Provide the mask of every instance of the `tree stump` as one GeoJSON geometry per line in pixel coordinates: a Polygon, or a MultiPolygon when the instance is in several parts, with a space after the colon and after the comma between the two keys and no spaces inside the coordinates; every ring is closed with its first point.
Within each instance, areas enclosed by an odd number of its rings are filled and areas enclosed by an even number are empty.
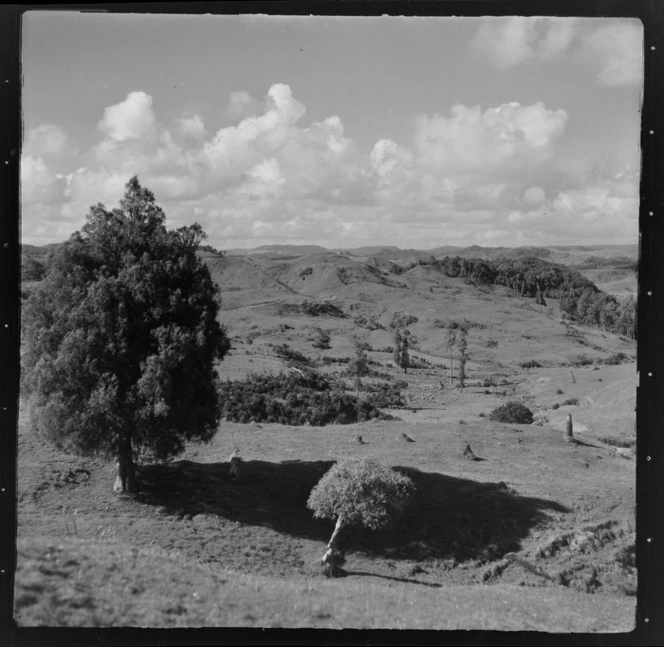
{"type": "Polygon", "coordinates": [[[233,481],[240,481],[240,470],[241,458],[237,455],[239,450],[235,450],[230,457],[229,461],[230,465],[229,468],[229,472],[230,476],[233,481]]]}
{"type": "Polygon", "coordinates": [[[574,441],[573,434],[573,430],[572,415],[568,413],[567,417],[566,422],[565,438],[566,442],[571,443],[574,441]]]}

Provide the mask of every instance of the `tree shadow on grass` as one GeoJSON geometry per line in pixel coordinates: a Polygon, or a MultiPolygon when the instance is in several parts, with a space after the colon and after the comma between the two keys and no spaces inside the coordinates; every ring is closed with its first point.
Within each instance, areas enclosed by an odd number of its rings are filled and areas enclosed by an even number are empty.
{"type": "MultiPolygon", "coordinates": [[[[496,559],[509,552],[518,550],[522,539],[551,512],[570,512],[567,508],[553,501],[521,496],[503,483],[484,483],[406,467],[396,467],[411,478],[417,489],[413,504],[393,529],[377,532],[356,528],[345,529],[340,536],[341,547],[387,558],[419,560],[430,558],[464,560],[473,559],[496,559]]],[[[142,492],[138,496],[144,503],[162,507],[167,513],[180,517],[192,517],[198,514],[212,515],[247,525],[269,527],[280,533],[327,543],[333,528],[332,521],[316,519],[307,507],[307,500],[313,488],[334,463],[330,461],[309,462],[295,460],[281,462],[243,461],[240,481],[235,482],[229,477],[229,463],[199,463],[188,461],[143,466],[140,470],[142,492]]]]}

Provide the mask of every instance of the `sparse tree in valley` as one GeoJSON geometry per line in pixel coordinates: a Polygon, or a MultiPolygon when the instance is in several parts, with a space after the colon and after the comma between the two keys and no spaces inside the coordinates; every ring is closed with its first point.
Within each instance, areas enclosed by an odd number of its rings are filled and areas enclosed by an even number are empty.
{"type": "Polygon", "coordinates": [[[205,235],[199,224],[173,231],[165,228],[165,215],[152,194],[134,177],[129,182],[119,207],[109,211],[101,204],[92,207],[82,230],[73,234],[49,261],[45,277],[24,308],[23,386],[29,397],[32,419],[38,431],[59,447],[85,455],[100,454],[118,459],[117,491],[136,492],[138,488],[134,471],[134,457],[139,452],[159,460],[180,453],[188,439],[210,440],[217,429],[221,413],[215,364],[229,351],[229,339],[217,319],[219,307],[218,291],[205,264],[196,255],[197,246],[205,235]]]}
{"type": "Polygon", "coordinates": [[[466,327],[461,327],[458,338],[459,360],[459,369],[458,376],[460,389],[463,390],[465,385],[466,373],[465,369],[468,357],[468,331],[466,327]]]}
{"type": "Polygon", "coordinates": [[[449,372],[450,384],[454,383],[453,382],[453,350],[456,343],[456,337],[457,333],[456,328],[456,324],[449,322],[447,329],[447,334],[446,339],[448,350],[450,362],[450,374],[449,372]]]}
{"type": "Polygon", "coordinates": [[[369,373],[369,361],[367,355],[368,346],[364,341],[356,340],[354,345],[355,349],[355,356],[349,364],[348,371],[350,375],[354,376],[358,402],[359,407],[359,399],[362,386],[361,378],[369,373]]]}
{"type": "Polygon", "coordinates": [[[394,335],[393,360],[396,367],[401,367],[401,348],[402,340],[400,331],[396,328],[394,335]]]}
{"type": "Polygon", "coordinates": [[[345,459],[332,467],[321,479],[311,492],[307,504],[314,513],[314,517],[336,520],[336,525],[327,546],[327,550],[322,559],[326,573],[336,577],[344,560],[344,556],[338,545],[339,534],[345,527],[360,526],[373,530],[387,529],[393,526],[411,501],[415,491],[415,487],[409,478],[379,463],[373,459],[345,459]]]}
{"type": "Polygon", "coordinates": [[[409,340],[407,335],[404,335],[400,354],[400,366],[404,371],[407,375],[407,371],[410,365],[409,350],[409,340]]]}

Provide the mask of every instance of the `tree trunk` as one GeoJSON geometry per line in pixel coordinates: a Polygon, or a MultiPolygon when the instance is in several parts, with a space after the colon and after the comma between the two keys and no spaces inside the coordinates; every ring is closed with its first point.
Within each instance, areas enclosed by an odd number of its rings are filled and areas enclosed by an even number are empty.
{"type": "Polygon", "coordinates": [[[450,385],[454,384],[453,383],[453,357],[451,347],[450,349],[450,377],[449,375],[450,385]]]}
{"type": "Polygon", "coordinates": [[[121,440],[119,449],[118,466],[118,474],[114,486],[114,491],[118,492],[137,493],[139,490],[135,475],[132,452],[131,436],[127,433],[121,440]]]}
{"type": "Polygon", "coordinates": [[[327,551],[321,560],[324,566],[324,572],[329,577],[339,577],[341,574],[341,566],[344,561],[344,557],[343,553],[337,546],[338,536],[343,526],[343,518],[339,517],[336,523],[335,528],[327,546],[327,551]]]}

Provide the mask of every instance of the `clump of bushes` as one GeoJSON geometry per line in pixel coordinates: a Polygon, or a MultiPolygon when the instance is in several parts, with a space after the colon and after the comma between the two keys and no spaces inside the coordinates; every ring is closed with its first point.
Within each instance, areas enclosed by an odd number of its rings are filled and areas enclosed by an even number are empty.
{"type": "Polygon", "coordinates": [[[390,329],[403,329],[418,322],[418,318],[411,314],[403,312],[395,312],[389,325],[390,329]]]}
{"type": "Polygon", "coordinates": [[[534,420],[533,412],[523,404],[513,401],[511,401],[498,407],[491,412],[489,416],[491,420],[503,423],[520,424],[532,424],[534,420]]]}
{"type": "Polygon", "coordinates": [[[345,313],[337,306],[329,302],[315,302],[305,301],[299,304],[284,304],[279,309],[279,314],[303,314],[307,316],[330,316],[340,318],[346,318],[345,313]]]}
{"type": "Polygon", "coordinates": [[[636,446],[636,438],[621,438],[614,436],[601,436],[597,438],[599,441],[612,446],[620,448],[624,448],[628,449],[636,446]]]}
{"type": "Polygon", "coordinates": [[[339,364],[348,364],[352,358],[348,357],[338,357],[324,356],[320,358],[324,365],[334,364],[338,363],[339,364]]]}
{"type": "Polygon", "coordinates": [[[598,362],[606,365],[618,365],[632,360],[629,356],[622,352],[619,352],[601,360],[598,360],[598,362]]]}
{"type": "Polygon", "coordinates": [[[371,331],[375,330],[384,329],[384,326],[378,322],[374,317],[369,317],[359,316],[354,319],[354,323],[360,327],[364,328],[371,331]]]}
{"type": "Polygon", "coordinates": [[[223,405],[223,414],[227,420],[241,423],[258,422],[287,424],[296,426],[307,424],[318,426],[329,424],[348,424],[376,418],[386,420],[393,418],[382,412],[371,402],[370,398],[358,400],[355,396],[344,392],[342,383],[334,382],[328,378],[312,371],[303,374],[251,375],[244,380],[234,381],[227,380],[220,385],[219,392],[223,405]]]}
{"type": "Polygon", "coordinates": [[[498,341],[494,339],[488,339],[485,345],[488,348],[494,348],[498,346],[498,341]]]}
{"type": "Polygon", "coordinates": [[[522,368],[530,369],[531,368],[542,368],[542,366],[538,361],[534,360],[527,360],[529,361],[520,362],[519,365],[522,368]]]}
{"type": "Polygon", "coordinates": [[[593,364],[593,360],[591,357],[584,355],[580,355],[571,360],[571,364],[576,367],[585,366],[593,364]]]}
{"type": "Polygon", "coordinates": [[[295,365],[304,366],[312,366],[312,360],[308,357],[284,343],[284,344],[278,346],[271,344],[269,345],[274,351],[277,356],[286,361],[295,365]]]}

